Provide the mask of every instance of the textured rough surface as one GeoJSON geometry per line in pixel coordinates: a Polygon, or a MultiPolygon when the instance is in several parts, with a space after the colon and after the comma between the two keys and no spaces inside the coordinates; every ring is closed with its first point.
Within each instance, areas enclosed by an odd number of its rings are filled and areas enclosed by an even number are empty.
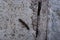
{"type": "Polygon", "coordinates": [[[0,40],[34,40],[35,31],[33,30],[32,25],[32,19],[31,18],[33,11],[29,8],[31,4],[29,3],[32,1],[28,0],[0,0],[0,40]],[[21,19],[29,26],[30,30],[27,30],[25,26],[20,22],[19,21],[18,19],[21,19]]]}
{"type": "Polygon", "coordinates": [[[0,40],[39,40],[45,40],[46,32],[45,33],[46,29],[47,24],[46,26],[47,22],[47,12],[45,11],[48,11],[44,9],[48,9],[47,8],[46,4],[47,6],[47,0],[0,0],[0,40]],[[39,18],[41,18],[38,20],[40,20],[38,24],[39,25],[38,29],[39,27],[38,31],[39,29],[38,34],[38,35],[37,39],[36,39],[35,35],[36,36],[37,20],[38,6],[38,2],[41,1],[42,3],[41,9],[42,8],[40,15],[41,14],[39,18]],[[26,26],[22,24],[19,20],[19,19],[23,19],[21,20],[24,21],[28,26],[30,30],[27,30],[26,26]],[[44,13],[45,13],[45,14],[44,15],[44,13]],[[45,25],[45,23],[46,23],[46,24],[45,25]]]}
{"type": "Polygon", "coordinates": [[[48,10],[49,8],[48,19],[49,19],[48,22],[48,40],[60,40],[60,0],[49,0],[49,6],[48,10]]]}
{"type": "Polygon", "coordinates": [[[33,30],[37,31],[36,30],[37,24],[37,17],[38,5],[38,0],[30,0],[32,1],[31,4],[30,8],[32,9],[33,13],[32,20],[33,30]]]}
{"type": "Polygon", "coordinates": [[[60,40],[60,0],[0,0],[0,40],[60,40]],[[37,18],[38,8],[38,5],[39,7],[38,2],[41,2],[41,6],[40,4],[41,8],[40,15],[37,22],[37,18]],[[36,38],[36,31],[37,25],[38,27],[38,34],[36,38]],[[28,26],[29,30],[27,28],[28,26]],[[21,19],[20,21],[18,20],[21,19]],[[38,25],[37,24],[38,22],[38,25]]]}

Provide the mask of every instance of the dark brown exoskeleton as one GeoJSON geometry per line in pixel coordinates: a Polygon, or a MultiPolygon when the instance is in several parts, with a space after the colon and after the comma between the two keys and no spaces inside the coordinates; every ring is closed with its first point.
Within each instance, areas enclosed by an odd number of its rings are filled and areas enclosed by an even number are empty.
{"type": "Polygon", "coordinates": [[[29,28],[27,24],[21,19],[19,19],[19,23],[20,22],[24,25],[26,25],[24,26],[28,29],[26,30],[29,30],[29,28]]]}

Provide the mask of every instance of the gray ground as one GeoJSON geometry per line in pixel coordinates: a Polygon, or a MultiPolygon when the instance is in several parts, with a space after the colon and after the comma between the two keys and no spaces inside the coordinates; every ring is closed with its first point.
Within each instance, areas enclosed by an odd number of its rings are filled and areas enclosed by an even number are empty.
{"type": "Polygon", "coordinates": [[[60,0],[0,0],[0,40],[56,40],[60,40],[60,0]],[[38,3],[39,1],[42,2],[40,14],[38,24],[38,35],[36,39],[36,33],[37,23],[37,19],[38,7],[38,3]],[[28,25],[29,31],[26,26],[26,25],[23,24],[18,20],[21,19],[28,25]],[[47,39],[46,38],[47,36],[47,39]]]}

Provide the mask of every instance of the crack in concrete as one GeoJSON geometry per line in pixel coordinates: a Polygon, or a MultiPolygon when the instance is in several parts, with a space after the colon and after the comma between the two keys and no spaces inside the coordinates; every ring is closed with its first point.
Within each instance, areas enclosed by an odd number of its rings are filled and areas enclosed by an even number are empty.
{"type": "Polygon", "coordinates": [[[41,2],[38,2],[38,7],[37,18],[37,23],[36,34],[36,39],[38,35],[38,23],[40,14],[41,6],[41,2]]]}

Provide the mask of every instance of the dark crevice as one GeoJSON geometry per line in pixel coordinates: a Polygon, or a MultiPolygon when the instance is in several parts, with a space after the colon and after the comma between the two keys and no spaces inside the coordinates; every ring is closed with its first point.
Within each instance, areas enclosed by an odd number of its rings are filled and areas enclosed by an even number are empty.
{"type": "MultiPolygon", "coordinates": [[[[47,39],[47,34],[49,34],[47,33],[49,31],[47,30],[48,29],[48,25],[47,25],[47,27],[46,27],[46,37],[45,37],[45,40],[49,40],[47,39]]],[[[48,20],[47,21],[48,22],[48,20]]],[[[48,24],[48,23],[47,24],[48,24]]]]}
{"type": "Polygon", "coordinates": [[[21,19],[18,19],[20,23],[21,22],[24,26],[25,24],[25,26],[27,29],[28,31],[29,29],[29,28],[27,24],[21,19]]]}
{"type": "Polygon", "coordinates": [[[36,30],[36,39],[38,35],[38,27],[36,30]]]}
{"type": "Polygon", "coordinates": [[[38,2],[38,7],[37,18],[37,22],[36,33],[36,39],[38,35],[38,23],[39,19],[38,21],[40,14],[41,6],[41,2],[38,2]]]}
{"type": "Polygon", "coordinates": [[[47,29],[46,32],[46,36],[45,40],[47,40],[47,29]]]}
{"type": "Polygon", "coordinates": [[[41,6],[41,2],[38,2],[38,11],[37,16],[41,15],[40,14],[41,6]]]}

